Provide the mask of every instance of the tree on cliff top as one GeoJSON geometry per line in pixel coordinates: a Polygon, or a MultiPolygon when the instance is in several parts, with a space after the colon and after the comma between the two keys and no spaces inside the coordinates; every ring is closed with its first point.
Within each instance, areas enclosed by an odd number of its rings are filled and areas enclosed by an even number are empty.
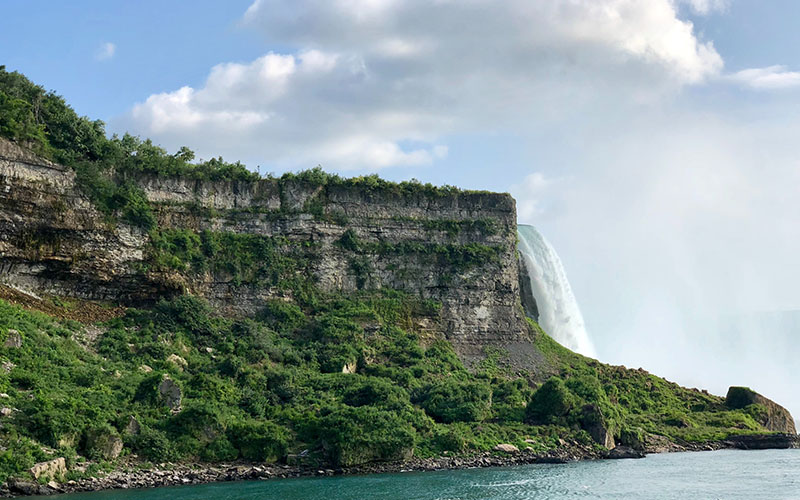
{"type": "Polygon", "coordinates": [[[33,83],[19,72],[7,72],[4,66],[0,66],[0,135],[31,149],[43,156],[72,167],[87,163],[95,163],[102,171],[113,167],[119,173],[138,172],[158,175],[181,176],[213,180],[256,180],[259,174],[249,171],[241,162],[229,163],[218,157],[193,164],[195,153],[185,146],[172,155],[148,139],[144,140],[129,134],[107,138],[104,122],[80,116],[57,94],[33,83]]]}

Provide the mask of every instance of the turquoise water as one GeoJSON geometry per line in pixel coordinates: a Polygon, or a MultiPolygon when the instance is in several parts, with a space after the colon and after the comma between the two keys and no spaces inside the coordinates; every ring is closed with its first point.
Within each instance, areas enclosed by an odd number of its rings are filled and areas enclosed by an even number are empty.
{"type": "Polygon", "coordinates": [[[63,495],[58,499],[71,500],[292,500],[450,500],[563,499],[578,498],[613,499],[800,499],[800,450],[776,450],[754,451],[723,450],[719,451],[653,455],[641,460],[594,461],[557,465],[535,465],[499,468],[357,476],[257,481],[162,488],[150,490],[135,490],[63,495]]]}

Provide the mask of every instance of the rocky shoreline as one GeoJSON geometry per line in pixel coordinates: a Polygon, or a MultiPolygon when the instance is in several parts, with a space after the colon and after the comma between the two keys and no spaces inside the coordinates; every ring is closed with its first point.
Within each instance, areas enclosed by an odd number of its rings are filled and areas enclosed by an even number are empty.
{"type": "Polygon", "coordinates": [[[249,480],[263,480],[321,476],[350,475],[463,469],[549,463],[565,463],[583,460],[641,458],[650,453],[693,451],[709,451],[723,449],[741,449],[800,448],[799,436],[786,434],[737,436],[724,441],[678,444],[668,442],[649,445],[643,452],[622,445],[609,451],[599,451],[593,447],[572,443],[558,449],[540,453],[527,450],[514,453],[485,452],[470,456],[459,456],[409,460],[404,462],[377,463],[345,468],[333,468],[283,465],[259,465],[242,463],[222,464],[160,464],[156,466],[145,467],[134,462],[129,462],[119,469],[100,477],[94,477],[60,483],[39,484],[28,480],[12,479],[0,487],[0,497],[10,497],[96,491],[116,489],[135,489],[249,480]]]}

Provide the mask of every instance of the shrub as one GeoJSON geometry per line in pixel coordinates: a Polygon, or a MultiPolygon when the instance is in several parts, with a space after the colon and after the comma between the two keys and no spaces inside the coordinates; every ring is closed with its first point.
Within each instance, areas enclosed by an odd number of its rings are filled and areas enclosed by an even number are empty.
{"type": "Polygon", "coordinates": [[[261,462],[275,462],[285,457],[290,437],[289,431],[284,427],[269,421],[249,421],[237,422],[230,426],[227,432],[228,437],[244,459],[261,462]]]}
{"type": "Polygon", "coordinates": [[[131,448],[149,460],[156,462],[172,461],[177,459],[181,456],[163,431],[143,426],[139,434],[127,437],[131,448]]]}
{"type": "Polygon", "coordinates": [[[467,440],[457,427],[447,426],[437,426],[434,431],[432,442],[434,448],[439,452],[445,451],[454,452],[459,452],[464,451],[467,447],[467,440]]]}
{"type": "Polygon", "coordinates": [[[536,391],[526,409],[526,420],[531,423],[536,424],[548,424],[563,423],[565,418],[573,408],[577,406],[578,402],[573,394],[571,394],[563,380],[553,377],[548,380],[540,387],[536,391]]]}
{"type": "Polygon", "coordinates": [[[339,246],[347,250],[355,252],[359,252],[361,249],[361,243],[360,239],[353,229],[347,229],[342,235],[337,242],[339,246]]]}
{"type": "Polygon", "coordinates": [[[420,392],[416,400],[426,413],[439,422],[448,423],[462,421],[460,422],[482,421],[487,415],[491,400],[491,392],[489,386],[482,382],[461,382],[449,379],[425,386],[420,392]]]}
{"type": "Polygon", "coordinates": [[[416,434],[414,427],[400,415],[370,406],[350,407],[344,405],[319,418],[316,429],[322,446],[330,460],[337,465],[352,466],[376,460],[396,460],[410,456],[413,451],[416,434]]]}
{"type": "Polygon", "coordinates": [[[200,458],[205,461],[210,462],[214,462],[229,461],[237,459],[239,455],[239,451],[225,435],[221,435],[209,442],[204,444],[200,451],[200,458]]]}
{"type": "Polygon", "coordinates": [[[348,380],[349,384],[343,391],[342,397],[342,401],[349,406],[377,406],[387,409],[401,410],[410,406],[410,401],[408,393],[402,388],[388,380],[380,378],[364,377],[359,376],[353,380],[348,380]]]}
{"type": "Polygon", "coordinates": [[[189,295],[183,295],[171,300],[162,300],[156,307],[156,318],[162,330],[181,330],[189,333],[194,338],[212,336],[216,332],[211,317],[212,311],[208,304],[205,300],[189,295]]]}
{"type": "Polygon", "coordinates": [[[268,300],[264,308],[258,314],[257,319],[283,333],[287,333],[295,330],[303,326],[307,320],[305,315],[301,309],[295,304],[291,302],[282,300],[268,300]]]}

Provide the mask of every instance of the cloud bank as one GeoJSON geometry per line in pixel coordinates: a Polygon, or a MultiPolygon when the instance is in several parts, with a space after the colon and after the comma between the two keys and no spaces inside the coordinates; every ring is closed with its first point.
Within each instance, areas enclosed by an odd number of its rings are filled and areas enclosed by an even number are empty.
{"type": "MultiPolygon", "coordinates": [[[[700,40],[691,23],[678,18],[678,4],[668,0],[510,0],[502,3],[485,0],[256,0],[242,17],[245,27],[261,32],[268,45],[292,48],[284,53],[271,52],[253,61],[215,65],[204,83],[154,95],[139,103],[124,120],[123,127],[154,138],[172,148],[186,144],[207,155],[219,153],[285,167],[322,164],[334,168],[376,169],[390,166],[429,165],[446,154],[445,137],[458,133],[516,127],[534,112],[543,120],[559,119],[604,92],[642,100],[714,77],[724,65],[712,42],[700,40]]],[[[697,11],[711,11],[719,2],[694,0],[690,3],[697,11]]]]}

